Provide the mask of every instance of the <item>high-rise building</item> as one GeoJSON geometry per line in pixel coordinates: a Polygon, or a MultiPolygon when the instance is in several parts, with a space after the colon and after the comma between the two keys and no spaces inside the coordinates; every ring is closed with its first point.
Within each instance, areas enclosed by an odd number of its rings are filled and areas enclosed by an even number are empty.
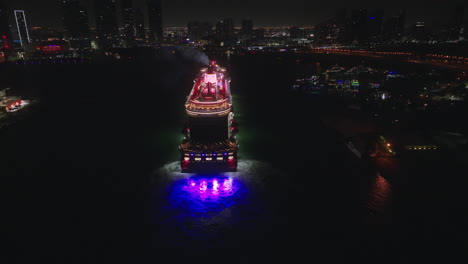
{"type": "Polygon", "coordinates": [[[373,40],[380,40],[382,35],[382,31],[384,14],[384,10],[382,9],[377,9],[370,12],[367,21],[367,27],[369,38],[373,40]]]}
{"type": "Polygon", "coordinates": [[[254,30],[254,36],[255,40],[263,40],[265,37],[265,29],[263,28],[258,28],[254,30]]]}
{"type": "Polygon", "coordinates": [[[216,28],[215,26],[216,32],[216,38],[220,41],[232,40],[234,36],[234,22],[232,18],[226,18],[216,23],[216,28]]]}
{"type": "Polygon", "coordinates": [[[454,9],[452,14],[452,18],[449,25],[449,40],[459,40],[463,38],[464,32],[464,21],[464,5],[460,4],[456,5],[454,9]]]}
{"type": "Polygon", "coordinates": [[[148,17],[150,33],[150,38],[151,40],[162,41],[163,39],[162,13],[161,0],[148,0],[148,17]]]}
{"type": "Polygon", "coordinates": [[[390,17],[386,20],[383,26],[383,33],[384,39],[389,40],[401,40],[405,32],[406,14],[405,10],[401,10],[398,14],[390,17]]]}
{"type": "Polygon", "coordinates": [[[0,0],[0,49],[7,49],[11,48],[11,33],[9,25],[8,14],[7,8],[4,5],[2,0],[0,0]]]}
{"type": "Polygon", "coordinates": [[[302,39],[306,38],[306,34],[304,29],[302,27],[292,26],[289,28],[290,38],[293,39],[302,39]]]}
{"type": "Polygon", "coordinates": [[[133,0],[123,0],[122,7],[122,12],[123,24],[125,39],[130,40],[134,39],[135,37],[135,15],[133,5],[133,0]]]}
{"type": "Polygon", "coordinates": [[[204,22],[192,21],[188,23],[187,28],[189,38],[193,40],[200,40],[206,38],[211,35],[212,35],[213,25],[208,22],[204,22]]]}
{"type": "Polygon", "coordinates": [[[100,39],[111,39],[116,37],[118,33],[117,19],[116,10],[116,0],[94,0],[95,7],[96,23],[96,30],[98,35],[100,39]]]}
{"type": "Polygon", "coordinates": [[[421,21],[417,21],[413,27],[412,30],[411,34],[413,39],[419,41],[424,41],[428,36],[425,25],[425,22],[421,21]]]}
{"type": "Polygon", "coordinates": [[[406,11],[404,10],[400,10],[398,16],[398,33],[400,36],[401,37],[403,36],[405,32],[406,18],[406,11]]]}
{"type": "Polygon", "coordinates": [[[25,13],[23,10],[14,10],[14,12],[18,34],[19,39],[21,46],[31,43],[25,13]]]}
{"type": "Polygon", "coordinates": [[[349,31],[347,15],[347,9],[343,8],[337,9],[334,17],[321,23],[316,26],[314,30],[315,34],[315,38],[321,43],[325,43],[330,44],[338,42],[342,42],[349,41],[350,37],[349,35],[349,31]]]}
{"type": "Polygon", "coordinates": [[[368,21],[368,11],[365,9],[354,9],[356,10],[352,10],[351,17],[350,26],[350,30],[351,36],[353,41],[357,41],[359,43],[363,43],[367,41],[369,36],[368,33],[367,29],[368,21]]]}
{"type": "Polygon", "coordinates": [[[242,35],[247,38],[252,38],[253,36],[253,21],[249,19],[246,19],[242,20],[242,35]]]}
{"type": "Polygon", "coordinates": [[[89,38],[89,33],[88,14],[86,10],[79,2],[79,0],[62,0],[63,20],[63,24],[65,31],[65,36],[69,39],[80,39],[89,38]]]}
{"type": "Polygon", "coordinates": [[[141,39],[145,39],[145,36],[144,17],[142,10],[140,8],[136,8],[135,11],[134,16],[135,14],[135,34],[136,38],[141,39]]]}

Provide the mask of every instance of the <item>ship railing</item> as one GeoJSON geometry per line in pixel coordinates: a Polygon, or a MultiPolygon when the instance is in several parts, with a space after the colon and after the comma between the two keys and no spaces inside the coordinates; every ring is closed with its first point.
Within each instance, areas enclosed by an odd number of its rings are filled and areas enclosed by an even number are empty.
{"type": "Polygon", "coordinates": [[[226,101],[228,100],[224,100],[224,101],[216,103],[200,103],[192,101],[187,104],[186,105],[186,109],[191,111],[204,112],[223,111],[227,110],[231,108],[231,104],[226,101]]]}

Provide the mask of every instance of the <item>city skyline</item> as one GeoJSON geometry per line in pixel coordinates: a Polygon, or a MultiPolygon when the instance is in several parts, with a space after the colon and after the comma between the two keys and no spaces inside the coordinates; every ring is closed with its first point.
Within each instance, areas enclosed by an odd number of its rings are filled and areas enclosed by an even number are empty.
{"type": "MultiPolygon", "coordinates": [[[[409,3],[402,1],[393,1],[390,6],[372,4],[368,1],[361,2],[357,5],[338,0],[325,3],[318,3],[295,0],[289,1],[288,4],[272,3],[263,0],[254,2],[244,1],[221,3],[217,1],[207,0],[194,2],[182,0],[173,1],[162,1],[162,19],[165,27],[172,26],[187,26],[188,21],[205,21],[216,22],[228,17],[234,18],[235,26],[240,26],[242,19],[248,18],[253,20],[254,27],[275,26],[289,26],[296,25],[300,26],[315,25],[334,16],[337,8],[347,8],[349,13],[354,9],[370,9],[381,8],[385,9],[385,16],[390,16],[402,9],[407,10],[407,24],[413,24],[420,20],[430,24],[434,23],[441,24],[446,24],[451,17],[454,8],[462,2],[457,0],[445,2],[444,6],[436,5],[437,2],[418,1],[409,3]]],[[[24,10],[28,16],[30,26],[41,26],[62,28],[61,18],[62,14],[59,0],[45,0],[41,1],[21,0],[3,0],[10,9],[19,9],[24,10]]],[[[93,0],[80,0],[90,14],[90,26],[95,28],[93,0]]],[[[148,23],[146,0],[134,0],[133,7],[139,7],[145,10],[145,22],[148,23]]],[[[122,18],[120,12],[116,12],[119,19],[119,26],[122,26],[122,18]]],[[[122,2],[118,1],[117,7],[119,10],[122,2]]]]}

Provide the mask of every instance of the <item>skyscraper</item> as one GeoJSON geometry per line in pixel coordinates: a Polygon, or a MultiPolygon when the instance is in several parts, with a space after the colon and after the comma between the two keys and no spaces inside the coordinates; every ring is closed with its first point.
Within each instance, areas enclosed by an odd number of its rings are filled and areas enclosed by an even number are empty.
{"type": "Polygon", "coordinates": [[[452,14],[452,18],[449,24],[449,40],[459,40],[463,37],[464,33],[464,22],[464,5],[460,4],[459,4],[455,6],[455,7],[452,14]]]}
{"type": "Polygon", "coordinates": [[[425,22],[421,21],[417,21],[413,27],[411,33],[412,38],[415,40],[420,41],[424,41],[428,36],[425,25],[425,22]]]}
{"type": "Polygon", "coordinates": [[[293,39],[302,39],[306,37],[304,29],[302,27],[292,26],[289,28],[290,38],[293,39]]]}
{"type": "Polygon", "coordinates": [[[366,42],[368,39],[367,23],[368,17],[368,11],[365,9],[356,9],[351,11],[351,20],[350,29],[353,42],[354,41],[358,41],[356,42],[362,43],[366,42]]]}
{"type": "Polygon", "coordinates": [[[65,34],[68,39],[80,39],[89,38],[88,14],[85,8],[79,4],[79,0],[62,0],[63,20],[63,25],[65,30],[65,34]]]}
{"type": "Polygon", "coordinates": [[[212,34],[213,25],[211,23],[207,22],[190,21],[187,26],[188,34],[189,38],[193,40],[200,40],[206,38],[212,34]]]}
{"type": "Polygon", "coordinates": [[[135,11],[135,32],[136,38],[140,39],[144,39],[145,37],[144,18],[143,12],[142,12],[140,8],[136,8],[135,11]]]}
{"type": "Polygon", "coordinates": [[[370,11],[367,22],[367,28],[370,39],[375,40],[379,40],[381,39],[383,23],[384,14],[384,10],[382,9],[375,9],[377,10],[370,11]]]}
{"type": "Polygon", "coordinates": [[[95,5],[96,23],[96,28],[99,38],[104,39],[112,39],[117,35],[118,31],[116,9],[116,0],[94,0],[95,5]]]}
{"type": "Polygon", "coordinates": [[[14,10],[14,13],[18,32],[18,36],[22,47],[23,46],[31,42],[29,35],[29,33],[25,14],[23,10],[14,10]]]}
{"type": "Polygon", "coordinates": [[[8,17],[8,13],[6,8],[2,0],[0,0],[0,49],[7,49],[11,48],[11,33],[9,25],[8,17]]]}
{"type": "Polygon", "coordinates": [[[401,38],[404,34],[405,33],[406,17],[406,11],[404,10],[400,10],[398,16],[398,32],[401,38]]]}
{"type": "Polygon", "coordinates": [[[162,41],[163,39],[162,13],[161,2],[161,0],[148,0],[148,17],[150,33],[150,40],[162,41]]]}
{"type": "Polygon", "coordinates": [[[403,38],[405,31],[406,17],[406,13],[404,10],[400,10],[398,14],[390,17],[386,20],[383,26],[383,35],[385,40],[400,40],[403,38]]]}
{"type": "Polygon", "coordinates": [[[135,38],[135,18],[133,6],[133,0],[123,0],[122,7],[122,11],[123,25],[125,37],[126,40],[131,40],[135,38]]]}
{"type": "Polygon", "coordinates": [[[242,35],[247,38],[252,38],[253,36],[253,21],[249,19],[246,19],[242,20],[242,35]]]}
{"type": "Polygon", "coordinates": [[[234,22],[232,18],[226,18],[216,23],[216,36],[219,41],[225,41],[232,40],[234,36],[234,22]]]}

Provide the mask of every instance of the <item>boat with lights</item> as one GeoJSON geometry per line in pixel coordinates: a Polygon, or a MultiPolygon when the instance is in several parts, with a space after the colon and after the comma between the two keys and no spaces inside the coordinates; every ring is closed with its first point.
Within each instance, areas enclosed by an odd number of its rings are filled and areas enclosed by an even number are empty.
{"type": "Polygon", "coordinates": [[[187,116],[187,121],[183,130],[184,138],[179,147],[181,158],[181,169],[183,172],[210,171],[237,171],[237,155],[239,147],[236,139],[236,135],[238,131],[237,123],[234,117],[231,92],[230,89],[230,78],[225,68],[221,67],[211,60],[209,66],[202,68],[195,78],[193,86],[185,104],[187,116]]]}

